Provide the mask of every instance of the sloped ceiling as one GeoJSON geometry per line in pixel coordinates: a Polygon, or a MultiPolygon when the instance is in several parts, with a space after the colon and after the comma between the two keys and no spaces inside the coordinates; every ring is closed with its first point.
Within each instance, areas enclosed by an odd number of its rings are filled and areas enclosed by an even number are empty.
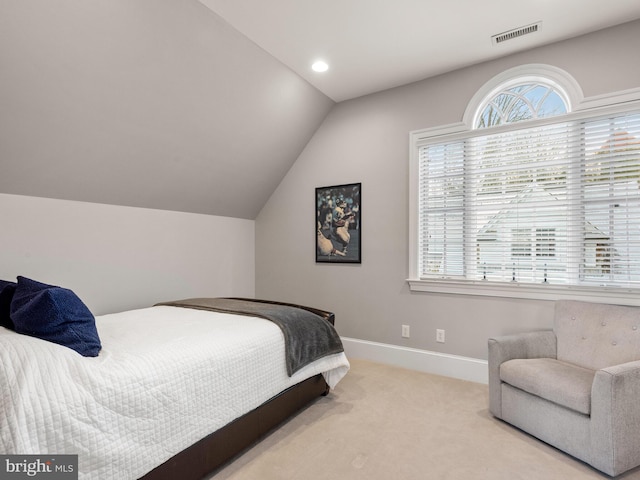
{"type": "Polygon", "coordinates": [[[337,102],[412,82],[499,57],[577,36],[640,18],[640,0],[481,0],[398,0],[388,1],[356,0],[199,0],[248,37],[337,102]],[[540,24],[536,32],[496,44],[490,40],[492,36],[533,24],[540,24]],[[319,74],[312,71],[311,63],[320,57],[331,66],[327,72],[319,74]]]}
{"type": "Polygon", "coordinates": [[[196,0],[55,0],[14,0],[0,4],[0,193],[16,194],[254,219],[333,105],[332,101],[196,0]]]}

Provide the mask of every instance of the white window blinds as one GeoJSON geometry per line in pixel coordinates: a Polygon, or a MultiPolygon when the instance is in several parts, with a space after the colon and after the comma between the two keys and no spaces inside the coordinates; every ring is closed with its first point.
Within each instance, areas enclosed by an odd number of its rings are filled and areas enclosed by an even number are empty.
{"type": "Polygon", "coordinates": [[[588,118],[540,123],[528,128],[500,128],[498,133],[488,134],[489,129],[474,131],[450,141],[419,145],[419,270],[421,278],[442,278],[565,285],[603,285],[640,286],[640,111],[633,111],[604,117],[588,118]]]}

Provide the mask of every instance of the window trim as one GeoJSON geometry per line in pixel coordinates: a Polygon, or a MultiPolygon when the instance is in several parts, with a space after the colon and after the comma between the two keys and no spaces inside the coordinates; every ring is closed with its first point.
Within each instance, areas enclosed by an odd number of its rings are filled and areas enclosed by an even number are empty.
{"type": "MultiPolygon", "coordinates": [[[[502,88],[508,88],[508,82],[516,83],[528,78],[543,77],[552,73],[551,81],[557,81],[571,103],[570,107],[573,111],[563,116],[569,121],[579,121],[593,116],[623,113],[634,108],[640,108],[640,88],[584,99],[579,86],[572,77],[555,67],[535,65],[515,67],[497,76],[482,87],[469,103],[462,122],[409,132],[410,157],[409,178],[409,277],[407,281],[411,291],[432,293],[549,300],[568,299],[597,300],[604,303],[640,305],[640,288],[585,286],[513,283],[449,278],[421,279],[418,274],[418,235],[419,213],[418,209],[419,179],[419,149],[426,144],[450,141],[475,135],[487,135],[487,129],[473,129],[476,112],[488,96],[493,95],[502,88]]],[[[558,116],[492,127],[491,133],[538,126],[558,121],[558,116]]]]}
{"type": "Polygon", "coordinates": [[[467,280],[463,281],[450,279],[407,279],[411,291],[445,294],[450,294],[527,299],[552,300],[570,299],[574,300],[595,301],[612,304],[640,306],[640,289],[631,289],[616,287],[563,286],[547,284],[534,284],[494,282],[486,282],[479,280],[467,280]]]}

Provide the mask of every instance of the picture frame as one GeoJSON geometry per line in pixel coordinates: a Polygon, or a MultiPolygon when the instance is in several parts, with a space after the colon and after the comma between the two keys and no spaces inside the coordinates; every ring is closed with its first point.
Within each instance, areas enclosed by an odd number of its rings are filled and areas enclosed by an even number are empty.
{"type": "Polygon", "coordinates": [[[320,187],[315,188],[316,230],[316,263],[348,264],[361,263],[361,182],[340,185],[320,187]]]}

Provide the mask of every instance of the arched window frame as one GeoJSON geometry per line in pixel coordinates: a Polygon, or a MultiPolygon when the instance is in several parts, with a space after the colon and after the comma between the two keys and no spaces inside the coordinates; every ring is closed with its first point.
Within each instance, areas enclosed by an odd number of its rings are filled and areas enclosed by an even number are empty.
{"type": "MultiPolygon", "coordinates": [[[[590,299],[598,298],[604,302],[640,305],[640,289],[608,288],[584,288],[572,285],[536,285],[514,282],[510,284],[492,284],[481,281],[445,277],[423,279],[419,273],[418,261],[420,244],[419,235],[419,148],[426,143],[440,142],[444,139],[469,138],[486,101],[505,89],[527,82],[545,82],[561,93],[567,105],[569,121],[584,119],[594,115],[640,108],[640,88],[593,97],[585,99],[578,83],[566,72],[553,66],[536,64],[516,67],[497,75],[481,87],[470,100],[460,123],[411,132],[410,187],[409,286],[412,291],[426,291],[431,292],[556,300],[561,298],[590,299]]],[[[507,131],[527,122],[527,127],[547,124],[549,119],[539,119],[520,122],[479,130],[483,132],[500,132],[507,131]]],[[[540,238],[547,238],[549,233],[545,232],[540,238]]]]}
{"type": "Polygon", "coordinates": [[[570,112],[569,103],[563,91],[551,82],[544,79],[531,80],[518,82],[500,89],[484,101],[478,109],[474,118],[473,129],[489,128],[496,126],[566,114],[570,112]],[[483,120],[488,109],[492,109],[494,118],[499,118],[499,123],[485,125],[483,120]],[[530,94],[543,88],[545,92],[535,105],[532,101],[530,94]],[[560,109],[555,112],[548,112],[547,108],[553,99],[558,99],[560,109]],[[513,118],[514,111],[526,118],[513,118]]]}
{"type": "Polygon", "coordinates": [[[468,104],[463,117],[464,128],[473,129],[477,123],[478,118],[487,102],[500,93],[521,84],[532,83],[541,83],[552,87],[561,95],[567,106],[567,112],[572,112],[579,109],[584,99],[581,87],[574,78],[565,71],[554,66],[541,64],[529,64],[515,67],[498,74],[482,86],[471,99],[468,104]]]}

